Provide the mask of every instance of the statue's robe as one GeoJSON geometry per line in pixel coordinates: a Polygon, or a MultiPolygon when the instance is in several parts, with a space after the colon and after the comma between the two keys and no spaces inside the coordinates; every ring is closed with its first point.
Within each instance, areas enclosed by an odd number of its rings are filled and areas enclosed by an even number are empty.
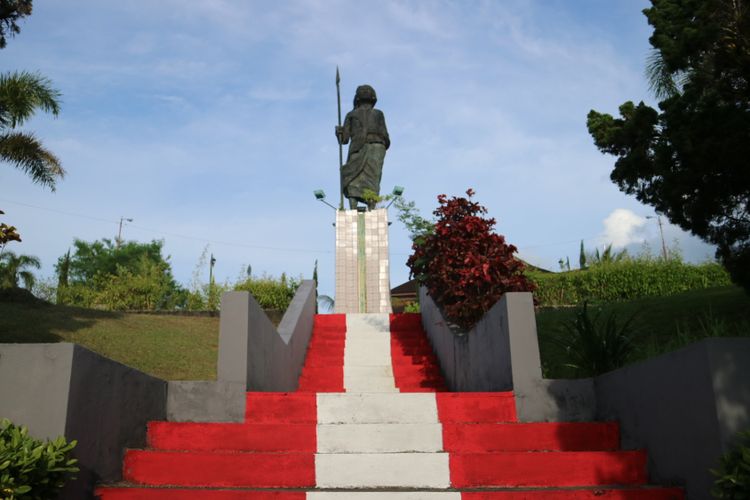
{"type": "Polygon", "coordinates": [[[348,152],[347,162],[342,168],[342,181],[344,196],[364,201],[365,190],[370,190],[379,195],[383,164],[386,151],[390,145],[390,141],[383,114],[380,110],[365,106],[358,106],[346,115],[343,127],[343,143],[351,142],[348,152]]]}

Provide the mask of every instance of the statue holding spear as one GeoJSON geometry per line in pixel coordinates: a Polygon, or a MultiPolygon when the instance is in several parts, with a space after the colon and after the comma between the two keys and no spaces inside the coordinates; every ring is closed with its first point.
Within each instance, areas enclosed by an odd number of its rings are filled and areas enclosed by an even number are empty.
{"type": "Polygon", "coordinates": [[[377,101],[375,90],[369,85],[361,85],[356,90],[354,100],[354,109],[346,115],[343,125],[341,125],[340,98],[339,84],[340,80],[338,67],[336,77],[339,118],[335,131],[339,144],[341,195],[340,209],[343,209],[343,197],[349,199],[349,209],[356,209],[360,202],[366,203],[371,211],[376,203],[364,195],[369,191],[379,195],[383,164],[386,151],[390,145],[390,141],[383,112],[373,107],[377,101]],[[343,144],[349,144],[347,162],[343,165],[343,144]]]}

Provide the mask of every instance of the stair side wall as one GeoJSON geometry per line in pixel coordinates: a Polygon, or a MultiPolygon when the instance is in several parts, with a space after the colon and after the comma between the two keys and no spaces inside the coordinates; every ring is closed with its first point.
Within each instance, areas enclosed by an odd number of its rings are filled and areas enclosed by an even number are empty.
{"type": "Polygon", "coordinates": [[[226,292],[222,297],[219,346],[218,381],[244,384],[247,391],[271,391],[282,392],[296,390],[313,328],[316,300],[315,283],[311,280],[305,280],[299,287],[278,328],[273,325],[261,307],[248,291],[226,292]]]}
{"type": "Polygon", "coordinates": [[[52,344],[0,344],[0,416],[10,418],[15,424],[27,426],[31,435],[39,439],[53,439],[61,435],[79,441],[72,454],[79,460],[80,471],[75,481],[70,481],[63,490],[59,498],[63,500],[77,500],[93,498],[93,489],[97,480],[114,481],[121,479],[122,451],[125,447],[145,446],[146,422],[166,418],[166,382],[146,374],[71,343],[52,344]]]}

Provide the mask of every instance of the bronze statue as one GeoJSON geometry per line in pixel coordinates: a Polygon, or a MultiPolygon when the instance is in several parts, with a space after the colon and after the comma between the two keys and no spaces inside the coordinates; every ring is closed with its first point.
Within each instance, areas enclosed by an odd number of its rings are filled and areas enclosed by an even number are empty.
{"type": "Polygon", "coordinates": [[[343,126],[337,126],[335,130],[339,144],[346,144],[351,141],[348,151],[347,163],[341,167],[341,179],[343,194],[349,201],[350,209],[356,209],[359,202],[365,202],[370,210],[375,207],[375,201],[367,200],[365,196],[366,191],[371,191],[379,195],[383,164],[386,151],[390,145],[390,141],[383,113],[374,107],[377,101],[375,90],[369,85],[362,85],[357,88],[354,99],[354,109],[346,115],[343,126]]]}

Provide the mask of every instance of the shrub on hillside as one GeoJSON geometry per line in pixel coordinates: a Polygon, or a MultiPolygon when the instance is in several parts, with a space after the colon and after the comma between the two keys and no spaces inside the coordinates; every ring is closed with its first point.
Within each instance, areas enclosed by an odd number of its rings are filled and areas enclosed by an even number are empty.
{"type": "Polygon", "coordinates": [[[66,442],[65,438],[60,437],[55,440],[44,442],[30,437],[26,428],[13,425],[9,420],[3,419],[0,423],[0,498],[23,500],[44,500],[57,498],[61,489],[71,473],[78,472],[77,460],[70,457],[70,452],[76,445],[76,441],[66,442]]]}
{"type": "Polygon", "coordinates": [[[240,291],[249,291],[263,309],[269,309],[286,310],[294,296],[301,281],[293,278],[289,279],[283,273],[279,279],[267,276],[259,277],[251,277],[236,284],[234,289],[240,291]]]}
{"type": "Polygon", "coordinates": [[[413,245],[413,253],[407,262],[413,276],[427,288],[429,294],[442,309],[446,319],[468,330],[493,306],[505,291],[531,291],[534,285],[524,277],[524,264],[513,256],[517,247],[506,244],[504,236],[493,233],[496,219],[481,217],[488,212],[485,208],[470,199],[474,193],[470,188],[466,193],[469,198],[438,196],[440,206],[433,212],[437,219],[432,233],[425,235],[423,239],[413,245]]]}
{"type": "Polygon", "coordinates": [[[647,259],[627,259],[618,262],[593,266],[587,269],[560,273],[529,273],[529,277],[536,285],[535,297],[540,305],[566,305],[579,304],[585,301],[600,302],[609,302],[630,300],[650,296],[666,296],[697,289],[731,285],[731,281],[725,269],[717,263],[709,263],[693,265],[676,260],[667,261],[647,259]]]}

